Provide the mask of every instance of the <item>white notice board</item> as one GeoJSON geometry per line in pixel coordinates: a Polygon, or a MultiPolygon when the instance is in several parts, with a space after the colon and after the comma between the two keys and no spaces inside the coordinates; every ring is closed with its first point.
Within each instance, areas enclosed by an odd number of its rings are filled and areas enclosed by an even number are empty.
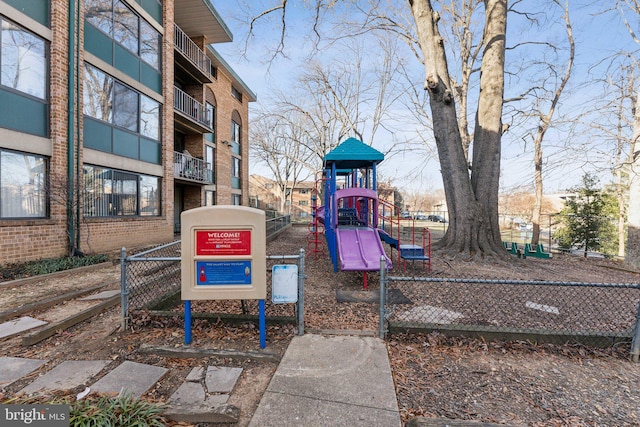
{"type": "Polygon", "coordinates": [[[298,265],[289,264],[287,265],[274,265],[272,268],[272,301],[274,304],[285,303],[296,303],[298,300],[298,265]]]}

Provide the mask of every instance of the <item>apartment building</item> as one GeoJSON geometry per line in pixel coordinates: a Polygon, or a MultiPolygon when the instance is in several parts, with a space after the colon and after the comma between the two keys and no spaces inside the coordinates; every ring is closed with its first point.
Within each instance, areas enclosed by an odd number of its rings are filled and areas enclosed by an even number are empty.
{"type": "Polygon", "coordinates": [[[300,218],[310,218],[312,207],[312,197],[315,192],[315,182],[311,181],[303,181],[295,183],[289,181],[286,185],[286,188],[282,189],[275,180],[256,174],[249,175],[249,190],[250,206],[269,211],[275,211],[280,214],[290,214],[293,219],[300,218]]]}
{"type": "Polygon", "coordinates": [[[170,241],[180,226],[181,211],[212,204],[248,205],[248,105],[257,97],[215,50],[215,44],[231,42],[232,35],[210,0],[0,0],[0,263],[6,263],[61,256],[71,252],[97,253],[170,241]]]}

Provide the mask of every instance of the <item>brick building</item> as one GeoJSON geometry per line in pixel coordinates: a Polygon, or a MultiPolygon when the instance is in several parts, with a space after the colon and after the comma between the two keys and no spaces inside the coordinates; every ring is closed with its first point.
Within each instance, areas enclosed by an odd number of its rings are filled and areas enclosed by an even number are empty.
{"type": "Polygon", "coordinates": [[[293,219],[310,219],[312,206],[312,196],[315,191],[315,183],[312,181],[305,181],[297,182],[295,185],[291,182],[287,183],[286,188],[280,189],[276,181],[257,174],[252,174],[249,178],[249,190],[250,206],[269,211],[275,211],[281,214],[290,214],[293,219]]]}
{"type": "Polygon", "coordinates": [[[92,253],[173,240],[183,210],[211,204],[248,205],[248,105],[256,97],[211,45],[231,41],[233,36],[209,0],[0,0],[0,251],[2,263],[61,256],[75,250],[92,253]]]}

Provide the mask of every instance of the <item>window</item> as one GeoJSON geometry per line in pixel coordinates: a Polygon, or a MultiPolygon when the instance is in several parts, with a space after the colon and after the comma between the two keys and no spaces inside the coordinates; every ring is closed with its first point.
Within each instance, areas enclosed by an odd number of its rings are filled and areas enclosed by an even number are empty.
{"type": "Polygon", "coordinates": [[[126,86],[107,74],[85,62],[83,101],[83,114],[128,130],[157,141],[160,139],[160,103],[126,86]]]}
{"type": "Polygon", "coordinates": [[[84,81],[83,90],[83,110],[84,114],[103,121],[112,123],[113,89],[114,79],[96,68],[85,63],[84,81]]]}
{"type": "Polygon", "coordinates": [[[308,206],[309,202],[308,200],[299,200],[298,203],[299,206],[308,206]]]}
{"type": "Polygon", "coordinates": [[[207,181],[211,183],[215,183],[215,148],[209,145],[205,145],[205,162],[207,163],[206,167],[206,171],[208,180],[207,181]]]}
{"type": "Polygon", "coordinates": [[[232,194],[232,205],[236,205],[238,206],[242,205],[242,196],[239,194],[232,194]]]}
{"type": "Polygon", "coordinates": [[[160,71],[161,34],[120,0],[85,0],[85,21],[106,34],[110,38],[157,70],[160,71]]]}
{"type": "Polygon", "coordinates": [[[307,194],[309,191],[309,189],[298,189],[298,193],[301,194],[307,194]]]}
{"type": "Polygon", "coordinates": [[[232,143],[238,144],[239,145],[241,141],[241,125],[232,120],[232,124],[231,135],[232,143]]]}
{"type": "Polygon", "coordinates": [[[242,96],[241,92],[236,89],[236,88],[232,86],[231,89],[232,96],[239,101],[242,102],[242,96]]]}
{"type": "Polygon", "coordinates": [[[139,96],[137,92],[122,84],[116,82],[114,90],[114,106],[113,123],[117,126],[125,128],[133,132],[138,132],[138,100],[139,96]]]}
{"type": "Polygon", "coordinates": [[[214,130],[214,128],[215,107],[211,104],[207,102],[206,101],[205,110],[206,117],[205,118],[206,122],[211,129],[214,130]]]}
{"type": "Polygon", "coordinates": [[[113,29],[112,38],[128,50],[137,55],[139,50],[139,27],[138,16],[121,1],[119,0],[115,0],[113,7],[113,29]]]}
{"type": "Polygon", "coordinates": [[[160,195],[159,178],[114,170],[95,166],[84,165],[84,199],[83,208],[85,217],[134,216],[160,216],[160,195]]]}
{"type": "Polygon", "coordinates": [[[231,163],[232,169],[232,177],[235,178],[240,178],[241,173],[240,169],[241,161],[239,158],[235,157],[232,156],[232,165],[231,163]]]}
{"type": "Polygon", "coordinates": [[[0,217],[4,219],[11,218],[43,218],[48,215],[46,194],[47,186],[47,173],[48,163],[44,157],[33,155],[0,150],[0,217]]]}
{"type": "Polygon", "coordinates": [[[140,23],[140,58],[155,69],[160,71],[160,56],[162,37],[153,27],[141,18],[140,23]]]}
{"type": "Polygon", "coordinates": [[[146,96],[141,94],[140,97],[141,106],[140,113],[140,134],[151,139],[156,140],[160,140],[160,104],[157,102],[146,96]]]}
{"type": "Polygon", "coordinates": [[[0,84],[43,100],[47,98],[47,66],[48,46],[46,42],[28,31],[3,18],[0,18],[0,69],[1,73],[0,84]]]}

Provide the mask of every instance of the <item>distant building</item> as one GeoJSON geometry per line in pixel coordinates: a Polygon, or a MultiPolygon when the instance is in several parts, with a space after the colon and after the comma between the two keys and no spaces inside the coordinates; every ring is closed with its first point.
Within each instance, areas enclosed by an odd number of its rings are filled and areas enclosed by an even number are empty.
{"type": "MultiPolygon", "coordinates": [[[[258,175],[251,174],[249,180],[250,206],[269,211],[276,211],[280,214],[289,214],[294,218],[306,218],[311,216],[312,196],[315,190],[315,183],[311,181],[303,181],[295,184],[291,183],[287,183],[286,188],[282,189],[278,186],[277,182],[271,179],[258,175]]],[[[317,203],[321,204],[321,200],[317,203]]]]}
{"type": "Polygon", "coordinates": [[[248,205],[248,106],[256,97],[210,44],[231,42],[232,35],[210,0],[0,0],[0,237],[0,255],[3,263],[66,255],[72,249],[83,252],[102,252],[169,241],[180,228],[180,212],[200,206],[218,204],[248,205]]]}

